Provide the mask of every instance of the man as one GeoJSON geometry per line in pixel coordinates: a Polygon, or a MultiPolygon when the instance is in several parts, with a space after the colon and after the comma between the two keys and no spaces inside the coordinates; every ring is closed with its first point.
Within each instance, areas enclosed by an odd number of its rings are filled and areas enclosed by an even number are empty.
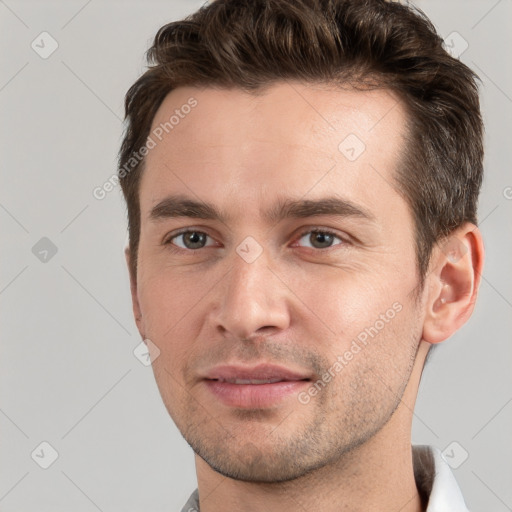
{"type": "Polygon", "coordinates": [[[129,246],[126,252],[136,324],[152,355],[154,374],[166,408],[195,454],[198,488],[182,511],[416,511],[467,510],[453,477],[437,450],[411,446],[411,425],[415,399],[428,351],[463,326],[473,311],[483,263],[483,241],[476,225],[476,204],[482,177],[482,127],[475,77],[467,67],[447,54],[429,21],[406,6],[381,0],[217,0],[186,19],[161,27],[149,52],[152,67],[130,88],[126,98],[127,129],[120,154],[120,179],[128,206],[129,246]]]}

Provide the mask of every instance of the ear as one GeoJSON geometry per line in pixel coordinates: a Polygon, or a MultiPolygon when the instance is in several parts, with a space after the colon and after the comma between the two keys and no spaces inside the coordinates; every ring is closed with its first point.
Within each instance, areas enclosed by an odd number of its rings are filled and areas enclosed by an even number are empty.
{"type": "Polygon", "coordinates": [[[132,305],[134,317],[137,327],[142,339],[145,339],[141,309],[140,307],[137,290],[137,277],[132,272],[130,263],[131,261],[131,256],[129,247],[125,247],[125,256],[129,274],[130,278],[130,287],[131,291],[132,305]]]}
{"type": "Polygon", "coordinates": [[[444,341],[460,328],[469,318],[473,311],[481,278],[484,258],[484,250],[482,237],[480,231],[474,224],[467,223],[456,230],[434,247],[431,258],[430,272],[427,277],[427,283],[428,294],[426,306],[426,314],[423,329],[423,339],[428,342],[434,344],[444,341]]]}

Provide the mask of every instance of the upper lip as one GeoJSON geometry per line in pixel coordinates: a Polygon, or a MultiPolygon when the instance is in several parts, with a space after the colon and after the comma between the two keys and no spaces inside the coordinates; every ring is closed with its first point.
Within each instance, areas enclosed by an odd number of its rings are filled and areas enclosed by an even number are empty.
{"type": "Polygon", "coordinates": [[[283,381],[288,381],[309,380],[311,376],[301,372],[293,371],[285,367],[269,364],[260,364],[256,366],[227,365],[217,366],[205,372],[204,379],[215,380],[240,379],[250,380],[275,379],[279,379],[283,381]]]}

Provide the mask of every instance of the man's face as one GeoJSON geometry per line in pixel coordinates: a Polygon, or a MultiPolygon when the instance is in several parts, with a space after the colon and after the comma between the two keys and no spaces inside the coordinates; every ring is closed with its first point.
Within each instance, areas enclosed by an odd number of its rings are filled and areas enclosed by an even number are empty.
{"type": "Polygon", "coordinates": [[[414,292],[418,283],[413,222],[407,203],[396,190],[394,177],[404,145],[405,110],[392,94],[384,90],[360,92],[281,83],[256,96],[237,90],[179,88],[167,96],[154,119],[152,131],[179,111],[180,119],[148,154],[140,188],[141,226],[135,305],[140,333],[161,350],[152,367],[166,408],[191,447],[212,467],[228,477],[254,481],[286,481],[334,461],[379,432],[396,409],[408,382],[421,336],[423,315],[414,292]],[[206,203],[214,208],[204,212],[189,202],[206,203]],[[198,103],[193,109],[183,108],[192,96],[198,103]]]}

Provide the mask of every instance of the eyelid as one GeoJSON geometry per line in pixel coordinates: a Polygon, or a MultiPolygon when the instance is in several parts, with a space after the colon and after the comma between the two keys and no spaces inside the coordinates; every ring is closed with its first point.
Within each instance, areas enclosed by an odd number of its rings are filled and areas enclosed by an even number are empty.
{"type": "MultiPolygon", "coordinates": [[[[193,227],[188,227],[182,228],[172,232],[171,234],[167,234],[162,241],[162,245],[167,245],[172,246],[173,249],[184,251],[195,252],[199,249],[184,249],[174,244],[172,241],[174,239],[181,235],[191,232],[195,232],[203,234],[213,240],[217,243],[213,236],[212,236],[206,231],[202,228],[197,228],[193,227]]],[[[208,247],[212,247],[212,245],[203,247],[204,248],[208,247]]]]}
{"type": "MultiPolygon", "coordinates": [[[[341,234],[335,230],[330,228],[319,226],[309,226],[301,230],[298,235],[294,236],[294,240],[291,246],[295,246],[302,237],[313,232],[319,232],[331,235],[339,239],[344,244],[336,244],[336,245],[321,249],[315,248],[315,252],[322,251],[327,251],[339,245],[342,245],[353,242],[350,236],[346,234],[341,234]]],[[[218,244],[214,237],[202,228],[197,228],[188,226],[188,227],[181,228],[165,236],[162,245],[169,245],[179,251],[197,252],[200,249],[184,249],[172,243],[172,240],[183,234],[190,232],[196,232],[204,234],[218,244]]],[[[200,248],[202,249],[213,246],[215,245],[211,245],[200,248]]]]}
{"type": "Polygon", "coordinates": [[[352,242],[352,240],[350,236],[346,234],[342,234],[337,231],[333,229],[320,226],[309,226],[308,228],[304,228],[296,238],[293,244],[295,244],[304,236],[310,233],[314,232],[318,232],[331,235],[339,239],[344,244],[337,244],[326,248],[320,249],[315,248],[315,251],[326,251],[330,249],[339,245],[344,245],[352,242]]]}

